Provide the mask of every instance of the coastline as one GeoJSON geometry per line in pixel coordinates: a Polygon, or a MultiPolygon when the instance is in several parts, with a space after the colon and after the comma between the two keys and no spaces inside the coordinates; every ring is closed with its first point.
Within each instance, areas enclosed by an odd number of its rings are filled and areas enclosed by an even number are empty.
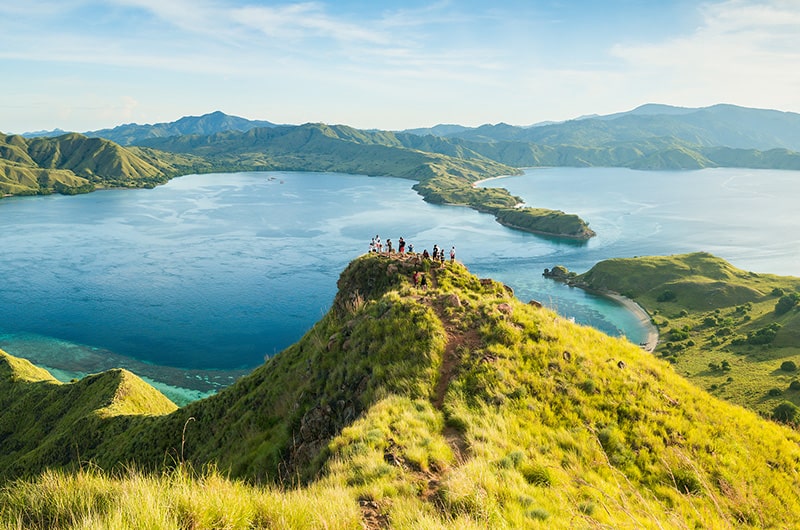
{"type": "Polygon", "coordinates": [[[647,351],[652,353],[656,348],[659,338],[658,328],[652,323],[650,314],[638,303],[631,299],[616,293],[608,291],[592,291],[597,294],[611,299],[623,306],[637,317],[642,325],[647,329],[647,334],[645,342],[641,344],[642,348],[647,351]]]}

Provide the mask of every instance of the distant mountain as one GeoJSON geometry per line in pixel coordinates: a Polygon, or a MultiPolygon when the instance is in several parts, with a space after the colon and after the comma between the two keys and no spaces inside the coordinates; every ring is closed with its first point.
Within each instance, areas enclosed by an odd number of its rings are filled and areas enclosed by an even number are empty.
{"type": "Polygon", "coordinates": [[[44,130],[21,133],[23,134],[19,135],[26,138],[47,137],[55,137],[63,135],[69,132],[59,128],[51,130],[44,130]]]}
{"type": "MultiPolygon", "coordinates": [[[[245,131],[258,127],[275,127],[274,123],[262,120],[252,120],[226,114],[220,111],[216,111],[202,116],[185,116],[173,122],[140,125],[135,123],[125,124],[112,128],[83,132],[84,136],[104,138],[124,146],[133,145],[147,139],[175,136],[198,134],[205,135],[228,131],[245,131]]],[[[27,132],[20,135],[26,138],[45,137],[56,137],[67,133],[61,129],[55,129],[50,131],[41,131],[27,132]]]]}
{"type": "Polygon", "coordinates": [[[87,136],[104,138],[125,146],[137,144],[146,139],[198,134],[207,135],[228,131],[246,131],[258,127],[275,127],[273,123],[261,120],[251,120],[225,114],[219,111],[199,116],[187,116],[173,122],[149,125],[127,124],[108,129],[86,132],[87,136]]]}
{"type": "Polygon", "coordinates": [[[779,148],[800,151],[800,114],[773,110],[747,108],[722,104],[704,108],[687,108],[653,104],[646,104],[627,112],[601,116],[580,118],[560,123],[530,127],[514,126],[502,123],[458,130],[453,125],[453,131],[439,136],[479,142],[519,142],[550,146],[571,146],[587,148],[606,147],[623,143],[650,141],[656,139],[669,139],[703,147],[721,147],[764,150],[779,148]]]}
{"type": "Polygon", "coordinates": [[[439,124],[430,128],[417,128],[400,131],[400,133],[414,134],[419,136],[430,135],[440,137],[458,134],[469,130],[469,127],[451,124],[439,124]]]}

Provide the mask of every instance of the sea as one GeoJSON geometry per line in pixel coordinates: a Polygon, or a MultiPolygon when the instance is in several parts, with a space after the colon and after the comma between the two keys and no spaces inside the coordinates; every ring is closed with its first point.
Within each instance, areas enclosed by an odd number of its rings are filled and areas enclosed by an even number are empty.
{"type": "Polygon", "coordinates": [[[537,300],[566,317],[639,344],[647,334],[639,319],[617,302],[542,278],[543,270],[560,264],[578,273],[607,258],[708,251],[752,272],[800,276],[800,208],[800,171],[713,169],[694,171],[639,171],[616,168],[535,168],[521,175],[488,180],[479,185],[506,188],[528,205],[557,209],[580,215],[598,235],[588,241],[565,240],[526,233],[500,226],[493,217],[464,207],[427,204],[412,188],[413,180],[327,173],[275,172],[188,175],[153,189],[100,191],[77,196],[12,197],[0,201],[0,348],[44,367],[64,382],[116,366],[131,369],[180,405],[207,396],[228,385],[302,337],[330,308],[339,275],[351,260],[368,251],[372,236],[397,241],[401,236],[417,250],[456,247],[456,257],[476,275],[503,281],[524,301],[537,300]]]}

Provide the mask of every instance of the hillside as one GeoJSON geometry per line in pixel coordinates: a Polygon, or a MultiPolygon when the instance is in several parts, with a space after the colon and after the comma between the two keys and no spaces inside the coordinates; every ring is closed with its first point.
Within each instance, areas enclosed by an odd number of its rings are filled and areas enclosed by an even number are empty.
{"type": "Polygon", "coordinates": [[[9,136],[0,134],[0,194],[21,195],[46,194],[55,192],[66,194],[85,193],[101,187],[121,186],[126,187],[151,187],[166,181],[191,164],[188,159],[165,154],[159,156],[141,149],[127,149],[107,140],[86,137],[76,133],[71,133],[53,138],[38,138],[28,139],[15,135],[9,136]]]}
{"type": "Polygon", "coordinates": [[[715,395],[754,410],[769,418],[779,406],[787,402],[800,407],[800,375],[796,368],[800,363],[800,313],[797,301],[800,297],[800,278],[758,274],[738,269],[721,259],[704,252],[683,255],[606,260],[571,280],[572,284],[596,290],[622,293],[646,308],[660,329],[661,339],[655,353],[673,364],[676,371],[715,395]]]}
{"type": "Polygon", "coordinates": [[[341,274],[333,307],[301,340],[219,394],[173,412],[127,409],[127,416],[93,413],[106,407],[120,373],[105,374],[67,385],[56,385],[28,364],[7,357],[0,384],[1,403],[45,402],[47,413],[0,407],[0,425],[18,426],[4,431],[0,469],[5,476],[28,475],[0,490],[0,519],[5,528],[147,527],[152,528],[382,528],[737,528],[792,527],[800,510],[799,434],[707,394],[674,373],[670,365],[627,342],[569,322],[534,303],[523,303],[500,283],[476,278],[457,262],[440,267],[396,256],[366,255],[354,260],[341,274]],[[37,432],[59,437],[61,450],[37,459],[23,442],[37,432]],[[428,288],[412,285],[414,270],[428,274],[428,288]],[[43,393],[63,386],[66,398],[43,393]],[[78,471],[80,461],[94,465],[78,471]]]}

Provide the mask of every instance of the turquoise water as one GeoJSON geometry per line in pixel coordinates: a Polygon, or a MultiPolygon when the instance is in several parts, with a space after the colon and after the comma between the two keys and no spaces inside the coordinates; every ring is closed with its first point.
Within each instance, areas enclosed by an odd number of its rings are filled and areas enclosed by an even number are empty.
{"type": "Polygon", "coordinates": [[[176,401],[184,402],[217,390],[297,340],[328,310],[340,271],[365,250],[374,234],[396,241],[401,235],[417,249],[457,246],[458,258],[479,276],[496,278],[512,286],[520,300],[536,299],[577,321],[638,342],[645,334],[636,318],[614,302],[542,279],[541,270],[559,263],[579,272],[608,257],[659,254],[707,250],[752,271],[799,275],[798,216],[791,204],[800,191],[800,172],[716,170],[683,173],[563,168],[530,170],[523,176],[488,181],[484,185],[506,187],[532,204],[578,213],[600,234],[587,243],[554,240],[510,230],[495,223],[492,217],[461,207],[435,206],[423,202],[406,180],[320,173],[246,173],[185,176],[152,190],[109,190],[86,195],[13,198],[0,201],[2,258],[0,262],[0,348],[53,369],[63,380],[115,366],[125,366],[161,385],[176,401]]]}

